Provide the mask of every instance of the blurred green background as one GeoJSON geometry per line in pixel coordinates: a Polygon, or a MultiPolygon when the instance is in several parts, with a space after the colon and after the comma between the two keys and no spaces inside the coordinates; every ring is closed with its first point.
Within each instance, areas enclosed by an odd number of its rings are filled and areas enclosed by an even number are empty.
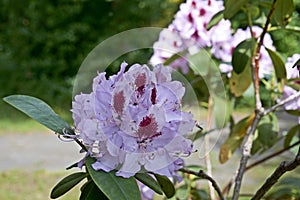
{"type": "MultiPolygon", "coordinates": [[[[13,94],[26,94],[41,98],[57,110],[65,111],[70,109],[72,85],[74,78],[81,63],[88,53],[100,42],[119,32],[139,27],[152,26],[165,27],[172,21],[174,13],[178,10],[179,5],[183,0],[151,0],[146,1],[136,0],[127,1],[123,0],[60,0],[0,0],[0,95],[1,99],[5,96],[13,94]]],[[[285,57],[300,51],[299,43],[300,39],[299,35],[286,31],[271,32],[276,46],[285,57]]],[[[21,114],[0,100],[0,119],[23,118],[21,114]]],[[[152,52],[148,50],[125,57],[126,61],[147,62],[152,52]]],[[[291,24],[299,25],[300,1],[297,0],[295,17],[291,24]]]]}
{"type": "MultiPolygon", "coordinates": [[[[173,14],[177,11],[180,1],[178,0],[168,0],[164,1],[158,0],[145,1],[133,0],[129,1],[121,0],[88,0],[84,1],[70,0],[55,1],[51,0],[0,0],[0,95],[1,99],[6,95],[17,94],[22,94],[31,95],[42,99],[57,110],[69,110],[71,105],[72,84],[75,76],[83,60],[92,49],[102,41],[122,31],[139,27],[151,26],[166,27],[172,20],[173,14]]],[[[0,107],[0,119],[14,118],[18,118],[23,116],[7,105],[1,100],[0,107]]],[[[135,59],[139,62],[147,62],[152,52],[149,50],[143,53],[142,57],[140,54],[132,56],[128,59],[135,59]]]]}

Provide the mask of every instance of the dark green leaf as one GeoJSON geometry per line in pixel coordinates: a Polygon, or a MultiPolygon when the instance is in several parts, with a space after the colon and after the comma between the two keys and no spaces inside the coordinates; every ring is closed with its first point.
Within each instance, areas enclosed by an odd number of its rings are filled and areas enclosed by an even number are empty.
{"type": "Polygon", "coordinates": [[[137,173],[135,176],[135,178],[151,189],[157,193],[161,195],[163,194],[160,186],[157,182],[153,177],[146,173],[137,173]]]}
{"type": "Polygon", "coordinates": [[[258,151],[262,151],[262,152],[269,149],[271,147],[278,141],[278,135],[279,129],[278,120],[275,114],[274,113],[270,113],[269,115],[263,117],[259,123],[258,127],[257,128],[257,136],[254,142],[251,152],[253,154],[257,153],[258,151]]]}
{"type": "Polygon", "coordinates": [[[83,172],[79,172],[70,175],[61,180],[52,190],[50,196],[53,199],[57,198],[61,196],[67,192],[75,186],[82,180],[87,177],[87,174],[83,172]]]}
{"type": "Polygon", "coordinates": [[[283,60],[278,53],[270,49],[266,48],[267,51],[272,61],[273,65],[275,69],[275,72],[277,79],[286,79],[287,72],[286,71],[285,64],[283,60]]]}
{"type": "Polygon", "coordinates": [[[157,174],[154,174],[154,175],[163,191],[167,198],[171,198],[175,193],[175,189],[173,184],[169,179],[168,177],[157,174]]]}
{"type": "Polygon", "coordinates": [[[233,52],[232,59],[233,70],[238,74],[242,73],[245,69],[246,68],[251,66],[252,55],[256,45],[256,40],[254,39],[247,39],[238,44],[235,48],[233,52]]]}
{"type": "Polygon", "coordinates": [[[293,0],[277,0],[274,12],[274,18],[277,23],[281,26],[286,26],[289,22],[292,16],[294,9],[294,5],[293,0]]]}
{"type": "Polygon", "coordinates": [[[300,59],[298,59],[292,67],[292,68],[300,66],[300,59]]]}
{"type": "Polygon", "coordinates": [[[89,181],[81,187],[81,192],[80,199],[78,200],[108,200],[108,199],[102,191],[97,187],[95,183],[91,180],[92,181],[89,181]]]}
{"type": "Polygon", "coordinates": [[[50,106],[41,100],[34,97],[23,95],[10,95],[12,96],[5,97],[4,100],[6,102],[13,106],[35,120],[52,130],[56,132],[56,133],[63,134],[63,129],[67,129],[71,134],[71,128],[67,122],[65,121],[54,112],[50,106]]]}
{"type": "Polygon", "coordinates": [[[215,25],[219,23],[223,18],[224,16],[223,12],[225,11],[223,10],[221,11],[220,11],[213,16],[208,24],[207,23],[206,29],[209,30],[215,25]]]}
{"type": "Polygon", "coordinates": [[[91,165],[96,161],[92,158],[88,157],[86,160],[86,166],[89,173],[92,179],[101,191],[110,199],[127,200],[131,200],[135,199],[137,200],[141,200],[141,197],[140,192],[135,179],[134,177],[126,178],[120,177],[115,175],[115,170],[108,173],[100,170],[101,171],[95,171],[91,165]]]}
{"type": "Polygon", "coordinates": [[[290,115],[300,116],[300,110],[286,110],[287,113],[292,114],[290,115]]]}
{"type": "Polygon", "coordinates": [[[242,96],[245,91],[247,90],[250,85],[252,81],[251,74],[251,69],[250,67],[246,67],[246,68],[242,73],[238,74],[237,74],[233,71],[232,70],[232,75],[229,80],[230,91],[237,97],[238,97],[242,96]]]}
{"type": "Polygon", "coordinates": [[[224,17],[225,19],[229,19],[233,17],[248,1],[249,0],[227,0],[225,4],[224,17]]]}
{"type": "Polygon", "coordinates": [[[299,124],[295,126],[290,129],[285,137],[284,143],[284,147],[287,147],[291,145],[291,142],[294,136],[298,133],[298,136],[300,136],[300,126],[299,124]]]}

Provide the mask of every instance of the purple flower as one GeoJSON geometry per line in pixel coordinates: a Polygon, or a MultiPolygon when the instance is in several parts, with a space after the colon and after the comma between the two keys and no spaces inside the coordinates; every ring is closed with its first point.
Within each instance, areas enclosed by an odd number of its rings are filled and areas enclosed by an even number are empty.
{"type": "MultiPolygon", "coordinates": [[[[287,75],[287,79],[296,78],[300,77],[299,76],[299,73],[297,68],[293,67],[295,68],[291,67],[296,63],[299,58],[300,60],[300,54],[294,54],[293,56],[288,58],[287,60],[286,67],[287,75]]],[[[287,103],[283,106],[285,110],[300,110],[300,97],[299,97],[294,100],[287,103]]],[[[298,92],[298,91],[288,86],[284,86],[283,93],[283,99],[284,99],[298,92]]],[[[300,116],[298,119],[299,122],[298,122],[300,125],[300,116]]],[[[300,84],[299,81],[295,83],[297,83],[300,84]]]]}
{"type": "Polygon", "coordinates": [[[89,154],[98,160],[92,165],[95,170],[103,170],[107,172],[117,168],[117,176],[129,177],[143,170],[149,171],[168,176],[172,176],[177,169],[183,166],[179,156],[191,154],[192,148],[192,141],[183,137],[190,132],[191,132],[194,126],[194,122],[192,114],[181,111],[181,100],[185,92],[185,89],[180,82],[171,80],[171,68],[160,66],[162,65],[155,66],[152,71],[145,65],[136,64],[132,66],[125,72],[127,64],[123,62],[121,69],[117,75],[111,76],[107,79],[105,73],[101,73],[94,79],[93,90],[90,94],[81,94],[76,96],[72,109],[75,128],[79,133],[79,137],[88,148],[89,154]]]}

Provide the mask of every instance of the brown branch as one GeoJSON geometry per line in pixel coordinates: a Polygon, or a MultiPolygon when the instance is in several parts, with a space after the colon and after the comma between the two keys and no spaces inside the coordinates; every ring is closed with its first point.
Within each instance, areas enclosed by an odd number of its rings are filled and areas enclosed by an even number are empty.
{"type": "Polygon", "coordinates": [[[278,151],[273,153],[273,154],[270,155],[265,157],[266,158],[262,158],[262,159],[255,162],[246,167],[245,171],[247,171],[256,166],[272,158],[281,154],[282,153],[283,153],[288,150],[298,145],[299,143],[300,145],[300,139],[299,141],[293,144],[278,151]]]}
{"type": "Polygon", "coordinates": [[[218,194],[220,199],[220,200],[224,200],[224,198],[220,189],[218,185],[214,179],[208,175],[202,170],[201,170],[198,172],[193,171],[188,169],[183,168],[178,170],[184,173],[191,174],[192,174],[199,177],[207,180],[211,182],[212,185],[218,194]]]}
{"type": "Polygon", "coordinates": [[[272,6],[270,11],[267,17],[267,20],[264,27],[257,46],[255,53],[253,57],[253,63],[254,67],[252,67],[252,79],[254,84],[255,106],[255,118],[249,131],[245,137],[244,141],[242,157],[240,163],[240,164],[237,175],[235,179],[235,183],[232,200],[238,200],[243,176],[245,171],[248,159],[249,159],[253,141],[254,134],[258,124],[260,120],[263,115],[264,109],[262,108],[262,104],[260,99],[259,88],[259,63],[261,46],[263,45],[264,38],[267,32],[269,24],[270,24],[272,14],[273,14],[277,0],[273,0],[272,6]]]}
{"type": "Polygon", "coordinates": [[[266,115],[274,111],[279,107],[299,97],[300,97],[300,91],[296,92],[295,94],[291,95],[285,99],[274,105],[270,108],[264,111],[263,115],[266,115]]]}
{"type": "Polygon", "coordinates": [[[265,194],[265,193],[269,191],[273,185],[277,182],[282,175],[288,171],[292,171],[293,170],[300,165],[300,146],[297,154],[294,160],[289,162],[284,161],[284,162],[281,163],[273,173],[265,182],[256,193],[252,198],[251,200],[258,200],[262,198],[265,194]]]}
{"type": "MultiPolygon", "coordinates": [[[[204,136],[205,148],[205,162],[207,171],[207,175],[211,177],[212,177],[212,167],[211,163],[209,147],[210,141],[210,135],[208,134],[204,136]]],[[[208,105],[208,112],[206,121],[207,121],[206,131],[210,130],[211,126],[212,112],[213,104],[213,100],[211,95],[209,96],[208,105]]],[[[214,187],[212,186],[211,182],[208,182],[210,198],[213,200],[215,199],[214,187]]]]}

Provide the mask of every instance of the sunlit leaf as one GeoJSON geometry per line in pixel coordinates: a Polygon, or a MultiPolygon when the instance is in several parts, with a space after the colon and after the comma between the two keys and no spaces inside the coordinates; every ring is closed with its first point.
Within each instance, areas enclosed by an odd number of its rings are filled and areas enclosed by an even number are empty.
{"type": "Polygon", "coordinates": [[[190,68],[194,71],[194,73],[198,75],[205,76],[207,75],[212,64],[212,60],[210,56],[206,50],[204,49],[200,49],[198,53],[191,55],[188,58],[190,68]]]}
{"type": "Polygon", "coordinates": [[[151,189],[157,193],[161,195],[163,194],[162,191],[162,190],[160,186],[154,178],[147,173],[137,173],[135,176],[135,178],[145,185],[149,187],[151,189]]]}
{"type": "Polygon", "coordinates": [[[233,127],[228,138],[227,139],[222,145],[220,150],[219,159],[220,163],[225,163],[231,157],[234,152],[241,144],[245,135],[246,135],[248,129],[251,125],[254,119],[255,115],[254,112],[253,114],[247,117],[246,117],[233,126],[233,127]]]}
{"type": "Polygon", "coordinates": [[[63,129],[69,130],[69,133],[72,133],[71,128],[68,123],[55,113],[51,107],[40,99],[34,97],[23,95],[13,95],[3,98],[3,100],[24,113],[33,119],[52,130],[56,132],[56,133],[63,134],[63,129]]]}
{"type": "Polygon", "coordinates": [[[225,11],[223,10],[221,11],[220,11],[213,16],[210,21],[206,26],[206,29],[209,30],[214,26],[220,22],[223,18],[224,16],[223,12],[225,11]]]}
{"type": "Polygon", "coordinates": [[[87,177],[87,173],[82,172],[79,172],[72,174],[64,178],[53,188],[51,192],[50,197],[54,199],[59,197],[66,193],[67,192],[75,186],[81,181],[85,178],[87,177]]]}
{"type": "Polygon", "coordinates": [[[281,26],[286,26],[289,22],[292,16],[294,9],[294,5],[293,0],[277,0],[274,12],[274,18],[277,23],[281,26]]]}
{"type": "Polygon", "coordinates": [[[213,99],[213,113],[215,118],[216,126],[216,127],[220,129],[225,127],[226,125],[229,120],[232,108],[231,101],[227,100],[217,96],[214,96],[213,99]]]}
{"type": "Polygon", "coordinates": [[[252,74],[251,69],[250,67],[246,67],[244,71],[242,73],[238,74],[237,74],[233,71],[232,70],[232,75],[229,80],[229,84],[231,93],[232,93],[237,97],[238,97],[242,96],[245,91],[247,90],[250,85],[252,81],[251,74],[252,74]]]}
{"type": "Polygon", "coordinates": [[[270,49],[266,48],[267,51],[272,61],[273,65],[275,69],[275,72],[277,79],[286,79],[287,72],[286,71],[285,64],[283,60],[278,53],[270,49]]]}
{"type": "Polygon", "coordinates": [[[95,171],[91,165],[96,161],[92,158],[88,157],[86,160],[86,167],[92,179],[98,187],[109,199],[128,200],[136,199],[137,200],[141,200],[141,197],[140,192],[135,179],[134,177],[126,178],[120,177],[115,175],[115,171],[112,171],[108,173],[101,170],[99,171],[95,171]]]}
{"type": "Polygon", "coordinates": [[[173,197],[175,193],[175,189],[173,184],[169,179],[168,177],[157,174],[154,174],[155,177],[163,191],[167,198],[169,198],[173,197]]]}
{"type": "Polygon", "coordinates": [[[224,17],[225,19],[229,19],[233,17],[248,1],[249,0],[227,0],[225,3],[224,17]]]}
{"type": "Polygon", "coordinates": [[[234,72],[235,72],[238,74],[242,73],[245,69],[246,67],[250,67],[251,65],[252,56],[254,49],[256,45],[256,40],[254,39],[247,39],[238,44],[235,48],[233,52],[232,59],[232,64],[234,72]]]}

